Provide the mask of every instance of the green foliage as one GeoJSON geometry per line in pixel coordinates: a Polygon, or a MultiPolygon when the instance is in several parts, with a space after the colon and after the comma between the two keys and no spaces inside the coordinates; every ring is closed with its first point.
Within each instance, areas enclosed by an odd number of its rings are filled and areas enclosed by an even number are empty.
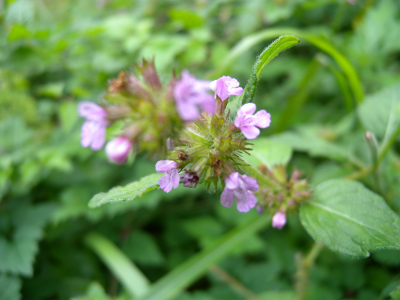
{"type": "Polygon", "coordinates": [[[131,201],[138,197],[140,197],[145,193],[158,187],[158,179],[163,175],[155,173],[157,174],[149,175],[136,182],[134,182],[124,187],[116,187],[112,189],[106,193],[101,193],[96,195],[90,200],[89,205],[92,208],[100,206],[107,203],[111,203],[123,201],[131,201]]]}
{"type": "Polygon", "coordinates": [[[106,238],[100,235],[94,233],[88,235],[85,240],[86,244],[94,250],[104,262],[111,269],[115,275],[124,285],[124,286],[130,293],[133,297],[140,297],[147,293],[149,286],[148,280],[136,266],[116,247],[106,238]]]}
{"type": "Polygon", "coordinates": [[[398,244],[398,215],[400,211],[399,101],[400,4],[397,0],[353,1],[276,0],[170,1],[52,1],[8,0],[0,3],[0,299],[86,299],[90,300],[129,299],[138,291],[132,274],[141,274],[149,293],[143,298],[158,299],[172,297],[177,300],[244,299],[294,299],[299,296],[299,264],[308,257],[314,237],[328,245],[309,266],[307,292],[302,300],[321,299],[399,299],[397,268],[399,264],[398,250],[377,250],[398,244]],[[266,109],[272,116],[271,126],[252,142],[248,169],[263,178],[257,168],[261,163],[269,167],[283,165],[289,170],[298,169],[316,186],[312,200],[301,208],[300,221],[297,213],[289,214],[287,225],[281,231],[265,226],[271,221],[265,212],[262,216],[239,213],[235,207],[225,208],[219,204],[220,190],[211,195],[199,186],[195,189],[180,188],[167,194],[157,189],[159,174],[153,174],[156,157],[140,156],[125,166],[109,165],[103,151],[96,152],[82,148],[79,142],[82,119],[76,113],[78,103],[85,100],[100,102],[108,81],[143,58],[154,58],[163,83],[169,82],[174,69],[177,76],[184,68],[202,79],[213,80],[223,75],[237,78],[243,87],[249,77],[246,93],[236,99],[236,107],[230,107],[233,118],[240,101],[255,100],[258,109],[266,109]],[[374,160],[364,139],[365,129],[375,134],[378,141],[378,159],[374,160]],[[282,49],[297,43],[299,38],[302,42],[276,59],[271,60],[282,49]],[[372,251],[371,258],[354,260],[351,256],[365,257],[372,251]],[[280,41],[262,49],[281,35],[280,41]],[[344,176],[362,183],[344,181],[344,176]],[[215,263],[225,276],[216,272],[215,263]],[[336,254],[337,250],[351,255],[336,254]],[[91,243],[87,233],[93,233],[91,243]],[[333,217],[333,211],[342,215],[333,217]]]}
{"type": "Polygon", "coordinates": [[[21,281],[18,277],[4,274],[0,275],[0,299],[9,300],[17,300],[21,299],[20,291],[21,285],[21,281]]]}
{"type": "Polygon", "coordinates": [[[271,169],[275,166],[280,165],[286,165],[289,161],[292,155],[292,150],[290,146],[265,138],[259,138],[251,142],[253,143],[252,148],[251,154],[247,157],[245,157],[246,162],[250,164],[253,168],[257,169],[260,164],[264,164],[267,168],[271,169]]]}
{"type": "Polygon", "coordinates": [[[255,216],[248,222],[223,236],[217,240],[211,245],[183,264],[174,269],[174,271],[168,274],[153,285],[147,294],[142,298],[147,300],[154,299],[160,300],[165,299],[170,299],[181,291],[195,279],[202,275],[211,265],[217,262],[220,258],[224,256],[240,243],[245,241],[249,236],[263,227],[269,220],[266,218],[262,218],[255,216]]]}
{"type": "Polygon", "coordinates": [[[0,210],[1,216],[0,231],[3,235],[0,239],[0,255],[3,258],[0,263],[0,271],[14,274],[33,275],[33,262],[38,249],[38,241],[43,237],[43,228],[54,208],[52,204],[31,205],[25,201],[20,200],[19,203],[12,203],[7,207],[0,210]]]}
{"type": "Polygon", "coordinates": [[[321,241],[331,249],[351,255],[359,257],[367,257],[371,251],[383,248],[391,248],[400,250],[400,217],[392,211],[381,197],[368,190],[360,184],[355,182],[338,179],[327,181],[317,186],[314,191],[312,198],[308,203],[303,205],[300,210],[300,218],[303,225],[306,229],[317,241],[321,241]]]}

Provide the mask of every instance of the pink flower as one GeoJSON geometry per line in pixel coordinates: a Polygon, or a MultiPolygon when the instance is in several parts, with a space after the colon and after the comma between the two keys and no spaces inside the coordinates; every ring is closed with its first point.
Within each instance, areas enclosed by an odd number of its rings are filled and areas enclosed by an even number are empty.
{"type": "Polygon", "coordinates": [[[256,127],[265,128],[269,127],[271,122],[271,118],[270,114],[263,110],[258,111],[254,116],[253,114],[256,109],[256,105],[253,103],[247,103],[240,108],[237,113],[237,116],[234,121],[234,125],[241,130],[244,136],[248,139],[254,139],[260,134],[260,130],[256,127]]]}
{"type": "Polygon", "coordinates": [[[243,91],[243,88],[239,87],[239,82],[234,78],[232,78],[228,76],[222,76],[222,77],[210,83],[210,88],[215,92],[215,96],[217,96],[222,100],[220,101],[224,101],[227,99],[232,95],[241,95],[243,91]]]}
{"type": "Polygon", "coordinates": [[[281,229],[285,226],[286,222],[286,217],[285,213],[281,212],[276,212],[272,219],[272,225],[274,228],[281,229]]]}
{"type": "Polygon", "coordinates": [[[170,160],[162,160],[157,162],[155,167],[157,172],[160,173],[166,173],[166,175],[162,176],[159,180],[158,182],[160,186],[160,188],[164,190],[164,192],[169,193],[172,189],[173,188],[178,188],[180,179],[178,169],[177,171],[178,164],[177,162],[170,160]]]}
{"type": "Polygon", "coordinates": [[[176,84],[174,88],[174,96],[176,103],[178,113],[182,120],[187,121],[194,121],[200,117],[200,113],[199,108],[206,112],[210,114],[215,114],[215,100],[210,93],[206,93],[209,89],[209,81],[204,81],[198,80],[187,71],[183,71],[181,78],[176,84]]]}
{"type": "Polygon", "coordinates": [[[133,146],[133,144],[128,137],[124,136],[119,136],[108,142],[105,148],[106,153],[110,161],[119,164],[124,164],[126,161],[131,150],[133,146]]]}
{"type": "Polygon", "coordinates": [[[226,207],[231,207],[233,203],[235,198],[237,199],[237,208],[239,212],[247,212],[255,206],[257,202],[257,198],[252,194],[259,189],[259,187],[256,180],[252,178],[245,175],[240,175],[237,171],[228,175],[225,179],[225,188],[221,195],[221,204],[226,207]]]}
{"type": "Polygon", "coordinates": [[[104,145],[106,137],[106,128],[110,123],[107,118],[107,113],[105,109],[100,106],[96,104],[91,102],[86,101],[80,103],[78,107],[78,114],[86,119],[86,122],[82,125],[81,140],[81,145],[84,147],[89,147],[93,150],[100,150],[104,145]]]}

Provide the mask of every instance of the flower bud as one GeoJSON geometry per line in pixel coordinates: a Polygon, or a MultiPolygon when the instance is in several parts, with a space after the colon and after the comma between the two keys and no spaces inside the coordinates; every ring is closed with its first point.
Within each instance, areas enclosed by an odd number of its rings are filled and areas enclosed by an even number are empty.
{"type": "Polygon", "coordinates": [[[196,187],[199,180],[199,178],[196,174],[192,173],[186,171],[184,175],[180,178],[182,183],[184,187],[194,188],[196,187]]]}
{"type": "Polygon", "coordinates": [[[123,164],[125,163],[132,148],[133,147],[133,143],[125,136],[119,136],[107,143],[105,150],[108,157],[110,161],[119,164],[123,164]]]}
{"type": "Polygon", "coordinates": [[[278,211],[280,212],[275,213],[275,214],[272,219],[272,225],[274,228],[281,229],[285,226],[286,222],[286,217],[285,213],[278,211]]]}

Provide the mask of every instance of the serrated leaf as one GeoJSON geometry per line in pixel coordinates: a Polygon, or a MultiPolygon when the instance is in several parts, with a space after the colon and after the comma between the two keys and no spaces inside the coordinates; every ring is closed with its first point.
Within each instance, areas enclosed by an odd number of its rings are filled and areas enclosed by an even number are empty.
{"type": "Polygon", "coordinates": [[[300,209],[300,218],[303,225],[311,236],[316,240],[323,243],[332,250],[358,257],[368,257],[371,251],[384,248],[391,249],[400,249],[400,217],[388,207],[383,198],[367,189],[361,184],[357,182],[340,179],[325,181],[325,182],[317,186],[313,193],[311,200],[305,204],[300,209]]]}
{"type": "Polygon", "coordinates": [[[265,138],[259,138],[250,142],[254,145],[250,146],[253,150],[251,151],[249,156],[244,156],[244,160],[254,168],[257,169],[260,164],[264,164],[267,168],[271,169],[277,165],[286,165],[290,159],[292,154],[292,148],[285,144],[281,143],[265,138]]]}
{"type": "Polygon", "coordinates": [[[229,102],[228,107],[230,111],[231,116],[235,116],[240,106],[244,103],[251,102],[254,96],[257,85],[259,80],[266,65],[280,53],[292,47],[300,42],[298,38],[291,35],[283,35],[278,38],[262,51],[262,52],[257,58],[253,68],[252,72],[244,90],[242,94],[229,102]]]}
{"type": "Polygon", "coordinates": [[[106,193],[102,193],[96,194],[90,201],[88,206],[92,208],[99,207],[107,203],[112,203],[124,201],[131,201],[138,197],[140,197],[145,193],[156,188],[158,185],[158,180],[163,174],[156,173],[151,175],[144,177],[138,181],[133,182],[123,187],[115,187],[106,193]]]}
{"type": "Polygon", "coordinates": [[[14,276],[10,276],[5,274],[1,274],[0,277],[0,299],[5,300],[19,300],[21,297],[20,292],[21,286],[21,282],[19,278],[14,276]]]}
{"type": "Polygon", "coordinates": [[[34,206],[23,203],[14,204],[0,214],[0,218],[3,221],[0,225],[0,232],[11,232],[10,238],[0,234],[0,271],[26,275],[31,275],[33,271],[32,266],[34,259],[38,249],[38,242],[41,238],[43,234],[43,228],[49,217],[54,210],[54,206],[49,204],[43,204],[34,206]]]}
{"type": "Polygon", "coordinates": [[[358,113],[360,120],[365,128],[369,131],[373,132],[378,138],[383,139],[382,145],[388,142],[398,130],[400,126],[400,84],[398,84],[387,88],[375,94],[368,96],[362,104],[358,108],[358,113]]]}

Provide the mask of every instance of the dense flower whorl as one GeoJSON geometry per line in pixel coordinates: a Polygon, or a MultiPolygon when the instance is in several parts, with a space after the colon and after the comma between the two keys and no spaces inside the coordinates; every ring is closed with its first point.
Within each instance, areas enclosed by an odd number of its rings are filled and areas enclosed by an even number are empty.
{"type": "Polygon", "coordinates": [[[182,72],[181,79],[177,82],[174,88],[174,96],[178,113],[183,121],[193,121],[198,119],[200,115],[199,107],[204,111],[210,114],[215,114],[215,100],[212,95],[208,93],[210,82],[198,80],[187,71],[186,70],[182,72]]]}
{"type": "Polygon", "coordinates": [[[272,225],[274,228],[281,229],[285,226],[286,222],[286,217],[285,213],[278,211],[280,212],[275,213],[275,214],[272,219],[272,225]]]}
{"type": "Polygon", "coordinates": [[[124,164],[126,161],[133,146],[133,144],[128,137],[124,136],[119,136],[108,142],[105,148],[106,153],[110,161],[119,164],[124,164]]]}
{"type": "Polygon", "coordinates": [[[235,118],[234,123],[235,127],[239,128],[243,134],[247,139],[254,139],[260,134],[260,130],[256,127],[265,128],[269,127],[271,122],[271,118],[270,114],[263,110],[258,111],[254,116],[253,114],[256,109],[256,105],[253,103],[247,103],[240,108],[237,113],[237,117],[235,118]]]}
{"type": "Polygon", "coordinates": [[[82,125],[81,140],[81,145],[84,147],[89,147],[93,150],[100,150],[104,145],[106,138],[106,129],[110,122],[107,118],[107,113],[105,109],[98,105],[92,102],[85,101],[78,104],[78,114],[86,119],[86,122],[82,125]]]}
{"type": "Polygon", "coordinates": [[[237,172],[233,172],[225,178],[225,188],[221,196],[221,204],[226,207],[231,207],[235,199],[237,199],[237,208],[239,212],[247,212],[255,206],[257,202],[257,198],[252,193],[258,191],[259,187],[256,180],[252,178],[245,175],[241,175],[237,172]]]}
{"type": "Polygon", "coordinates": [[[162,160],[157,162],[155,167],[157,172],[160,173],[166,173],[165,175],[160,178],[158,182],[160,186],[160,188],[164,190],[164,192],[169,193],[172,189],[173,188],[178,188],[180,179],[178,169],[177,170],[178,165],[179,164],[174,161],[170,160],[162,160]]]}
{"type": "Polygon", "coordinates": [[[217,96],[222,100],[220,101],[224,101],[227,99],[232,95],[241,95],[243,92],[243,88],[239,87],[239,82],[234,78],[232,78],[228,76],[222,76],[222,77],[218,79],[211,82],[210,84],[210,88],[215,92],[215,96],[217,96]]]}

